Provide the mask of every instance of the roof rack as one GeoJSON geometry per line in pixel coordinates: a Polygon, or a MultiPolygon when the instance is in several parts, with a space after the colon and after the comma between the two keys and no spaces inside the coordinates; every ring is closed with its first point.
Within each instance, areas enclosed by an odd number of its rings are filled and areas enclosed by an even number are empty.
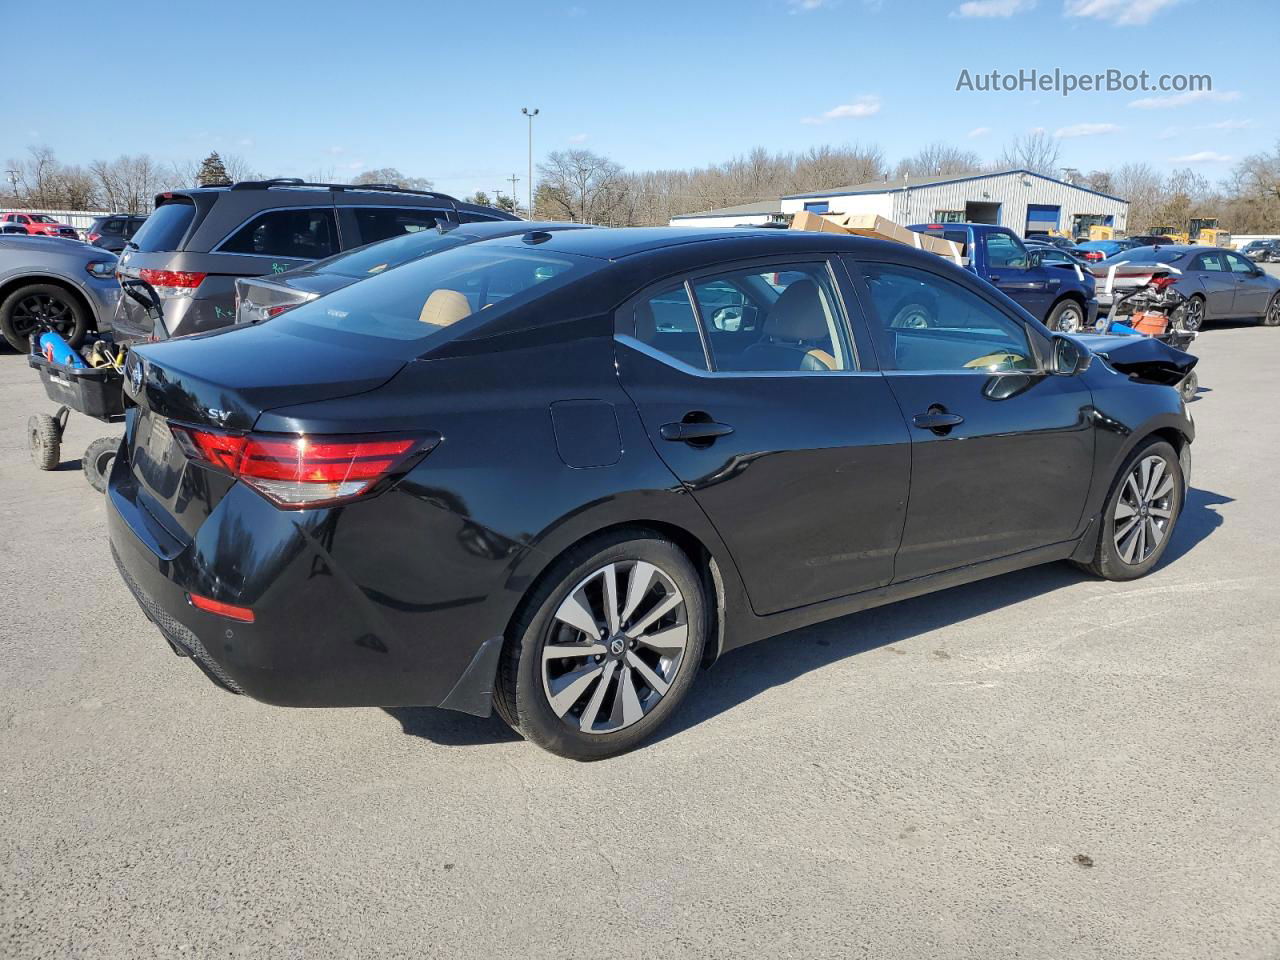
{"type": "Polygon", "coordinates": [[[435,198],[450,203],[456,209],[459,201],[447,194],[433,191],[425,191],[401,187],[397,185],[388,183],[352,184],[340,184],[304,181],[300,178],[270,178],[272,179],[241,181],[231,185],[230,190],[253,189],[268,189],[275,186],[288,187],[309,187],[324,188],[334,192],[361,191],[390,192],[435,198]]]}

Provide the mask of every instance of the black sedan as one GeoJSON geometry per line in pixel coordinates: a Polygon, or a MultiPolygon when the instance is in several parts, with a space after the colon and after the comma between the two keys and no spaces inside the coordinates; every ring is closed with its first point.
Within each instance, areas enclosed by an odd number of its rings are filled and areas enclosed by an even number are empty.
{"type": "Polygon", "coordinates": [[[538,230],[547,231],[590,228],[586,224],[563,222],[538,222],[503,220],[434,227],[365,245],[279,274],[236,280],[236,323],[243,323],[272,317],[331,292],[412,261],[456,246],[538,230]]]}
{"type": "Polygon", "coordinates": [[[457,247],[378,275],[269,320],[135,349],[127,366],[128,428],[109,481],[110,543],[124,580],[169,643],[225,689],[279,705],[432,705],[486,716],[493,707],[526,738],[563,756],[598,759],[632,747],[653,732],[689,693],[697,671],[733,648],[821,620],[1035,564],[1070,559],[1099,577],[1124,581],[1149,573],[1167,548],[1185,498],[1193,425],[1173,388],[1195,359],[1148,338],[1077,339],[1053,334],[993,287],[939,257],[883,241],[813,232],[667,229],[598,229],[523,235],[457,247]],[[921,326],[894,325],[905,303],[934,312],[921,326]]]}

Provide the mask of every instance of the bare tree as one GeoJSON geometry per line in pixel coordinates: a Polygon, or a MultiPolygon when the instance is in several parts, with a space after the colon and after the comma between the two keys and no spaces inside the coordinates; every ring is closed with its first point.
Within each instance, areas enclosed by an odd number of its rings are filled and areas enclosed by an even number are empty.
{"type": "Polygon", "coordinates": [[[583,148],[551,152],[544,163],[538,165],[539,183],[536,196],[535,210],[540,215],[544,213],[554,219],[568,219],[573,221],[605,224],[614,222],[614,215],[622,208],[625,189],[620,165],[608,158],[583,148]]]}
{"type": "Polygon", "coordinates": [[[1113,175],[1109,170],[1093,170],[1084,177],[1084,185],[1090,189],[1107,194],[1114,194],[1115,190],[1113,175]]]}
{"type": "Polygon", "coordinates": [[[1162,177],[1147,163],[1127,163],[1116,170],[1113,176],[1115,194],[1129,201],[1128,224],[1129,232],[1144,231],[1160,225],[1154,222],[1158,208],[1162,201],[1163,187],[1162,177]]]}
{"type": "Polygon", "coordinates": [[[894,170],[895,176],[931,176],[976,173],[983,170],[982,160],[977,153],[959,148],[942,141],[936,141],[927,145],[911,156],[899,161],[894,170]]]}
{"type": "Polygon", "coordinates": [[[1060,143],[1043,130],[1036,130],[1018,137],[1006,144],[998,160],[998,166],[1003,169],[1023,169],[1047,176],[1056,177],[1059,171],[1060,143]]]}
{"type": "Polygon", "coordinates": [[[356,184],[392,184],[401,188],[428,191],[433,190],[433,184],[431,180],[421,177],[408,176],[393,167],[364,170],[352,182],[356,184]]]}

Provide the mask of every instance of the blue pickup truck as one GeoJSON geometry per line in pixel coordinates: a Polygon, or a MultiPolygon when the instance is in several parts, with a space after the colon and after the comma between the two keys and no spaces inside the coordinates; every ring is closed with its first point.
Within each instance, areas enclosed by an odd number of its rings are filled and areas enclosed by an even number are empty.
{"type": "Polygon", "coordinates": [[[911,224],[913,231],[963,244],[964,265],[1016,302],[1052,330],[1068,333],[1084,332],[1094,326],[1098,309],[1093,275],[1070,264],[1041,263],[1039,253],[1028,250],[1014,231],[1002,226],[971,223],[911,224]]]}

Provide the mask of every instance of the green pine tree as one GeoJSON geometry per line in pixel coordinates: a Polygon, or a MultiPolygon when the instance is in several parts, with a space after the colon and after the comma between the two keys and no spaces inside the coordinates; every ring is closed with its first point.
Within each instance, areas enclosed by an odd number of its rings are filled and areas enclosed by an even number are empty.
{"type": "Polygon", "coordinates": [[[215,151],[203,160],[197,176],[197,184],[202,187],[230,185],[231,181],[224,164],[218,153],[215,151]]]}

